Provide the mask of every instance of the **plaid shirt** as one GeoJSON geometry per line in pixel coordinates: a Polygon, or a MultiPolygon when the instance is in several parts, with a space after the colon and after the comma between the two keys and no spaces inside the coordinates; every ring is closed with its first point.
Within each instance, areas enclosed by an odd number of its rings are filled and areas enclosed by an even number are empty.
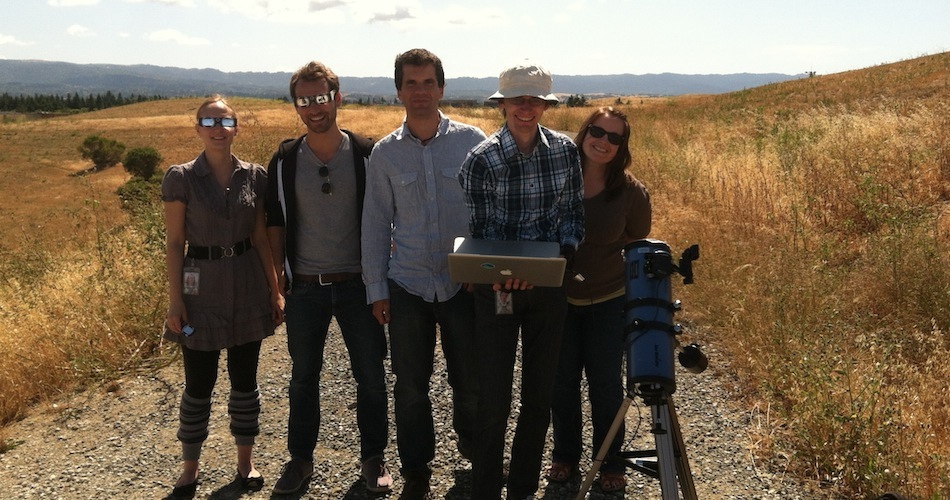
{"type": "Polygon", "coordinates": [[[577,248],[584,235],[583,186],[579,154],[576,145],[566,136],[539,125],[539,142],[530,156],[520,153],[511,133],[506,125],[471,150],[460,170],[459,177],[470,214],[470,228],[472,237],[480,239],[552,241],[577,248]]]}

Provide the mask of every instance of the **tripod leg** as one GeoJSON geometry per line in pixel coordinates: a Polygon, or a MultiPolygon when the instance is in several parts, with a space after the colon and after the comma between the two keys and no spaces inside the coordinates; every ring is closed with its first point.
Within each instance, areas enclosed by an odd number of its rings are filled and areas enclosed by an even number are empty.
{"type": "Polygon", "coordinates": [[[676,481],[677,471],[674,454],[673,433],[670,424],[669,406],[666,401],[662,400],[651,406],[654,423],[653,432],[655,437],[657,456],[657,462],[661,492],[663,500],[679,500],[679,494],[676,481]]]}
{"type": "Polygon", "coordinates": [[[628,395],[623,401],[615,418],[592,464],[590,471],[588,472],[575,500],[583,500],[591,487],[595,477],[600,468],[613,441],[625,417],[627,411],[632,402],[632,395],[628,395]]]}
{"type": "Polygon", "coordinates": [[[680,487],[682,493],[685,500],[696,500],[697,496],[690,467],[688,461],[685,444],[678,421],[672,399],[669,399],[668,404],[669,408],[670,426],[674,439],[674,452],[677,459],[676,464],[680,487]]]}

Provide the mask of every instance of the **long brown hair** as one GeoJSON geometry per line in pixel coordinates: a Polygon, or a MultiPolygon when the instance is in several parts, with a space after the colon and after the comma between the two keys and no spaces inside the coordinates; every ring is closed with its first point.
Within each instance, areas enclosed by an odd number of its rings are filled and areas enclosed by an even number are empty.
{"type": "Polygon", "coordinates": [[[583,143],[587,136],[589,127],[600,117],[616,118],[622,121],[624,125],[622,144],[618,146],[617,154],[607,165],[607,172],[605,182],[606,199],[609,201],[620,194],[627,182],[625,170],[629,167],[632,162],[631,154],[629,149],[630,125],[626,114],[622,111],[609,106],[596,109],[581,126],[575,140],[579,150],[583,170],[585,166],[586,158],[583,151],[583,143]]]}

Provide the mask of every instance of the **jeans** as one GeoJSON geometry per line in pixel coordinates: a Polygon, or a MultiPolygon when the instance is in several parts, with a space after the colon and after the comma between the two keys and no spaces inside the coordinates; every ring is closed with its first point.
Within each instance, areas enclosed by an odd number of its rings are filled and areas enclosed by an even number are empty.
{"type": "Polygon", "coordinates": [[[543,451],[550,418],[551,399],[567,303],[562,288],[542,287],[513,292],[513,315],[496,315],[494,293],[489,285],[477,285],[475,291],[477,376],[479,381],[479,390],[473,464],[472,498],[476,500],[498,500],[503,484],[503,462],[506,429],[511,410],[513,374],[520,328],[522,353],[520,411],[511,450],[507,492],[508,498],[523,498],[537,492],[543,451]]]}
{"type": "Polygon", "coordinates": [[[396,376],[394,391],[398,451],[404,476],[427,476],[430,472],[428,464],[435,458],[435,434],[430,396],[430,383],[433,371],[437,324],[447,368],[449,384],[453,392],[453,425],[460,443],[470,444],[473,437],[477,393],[474,372],[473,346],[475,326],[472,294],[462,289],[447,301],[430,303],[406,290],[390,279],[389,283],[391,317],[389,328],[393,370],[396,376]]]}
{"type": "Polygon", "coordinates": [[[323,286],[318,283],[294,283],[285,303],[285,317],[289,351],[293,365],[289,391],[288,451],[293,458],[312,461],[320,423],[320,375],[323,365],[323,356],[331,317],[336,317],[349,355],[351,369],[357,384],[357,423],[360,433],[361,461],[382,454],[388,441],[388,403],[383,362],[387,351],[384,329],[373,317],[371,306],[366,304],[365,286],[358,278],[323,286]]]}
{"type": "MultiPolygon", "coordinates": [[[[591,407],[593,428],[593,457],[599,451],[623,401],[622,366],[625,339],[623,306],[625,298],[621,296],[601,303],[582,306],[569,305],[565,325],[552,405],[552,418],[554,442],[553,461],[577,466],[582,454],[582,426],[584,422],[581,410],[581,394],[580,390],[582,371],[586,373],[591,407]]],[[[607,457],[615,457],[620,450],[624,435],[622,425],[609,447],[607,457]]],[[[602,470],[610,472],[624,471],[624,464],[609,460],[604,463],[602,470]]]]}

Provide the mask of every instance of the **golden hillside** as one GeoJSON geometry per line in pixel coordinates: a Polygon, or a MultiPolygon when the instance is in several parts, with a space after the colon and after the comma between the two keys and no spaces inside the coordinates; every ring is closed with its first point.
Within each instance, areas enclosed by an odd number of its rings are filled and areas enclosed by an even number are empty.
{"type": "MultiPolygon", "coordinates": [[[[701,248],[694,285],[673,287],[684,304],[685,340],[715,347],[710,369],[732,384],[738,404],[747,412],[758,447],[754,452],[770,465],[817,482],[832,497],[865,498],[893,489],[919,499],[950,495],[950,398],[947,394],[950,310],[950,224],[943,210],[950,190],[950,52],[870,68],[803,79],[723,95],[621,100],[632,121],[633,170],[653,195],[655,223],[651,237],[667,241],[676,252],[696,242],[701,248]]],[[[191,125],[197,98],[145,103],[70,117],[0,124],[0,237],[4,276],[0,291],[0,328],[6,348],[0,355],[0,420],[15,419],[26,405],[92,379],[107,377],[161,352],[155,334],[165,309],[160,251],[141,252],[155,244],[142,229],[125,224],[113,191],[129,177],[118,167],[83,177],[71,175],[86,168],[75,149],[88,134],[99,133],[133,147],[154,146],[169,164],[190,160],[200,148],[191,125]]],[[[273,101],[234,99],[242,123],[236,152],[245,159],[265,163],[280,139],[302,133],[290,105],[273,101]]],[[[396,127],[403,116],[400,108],[349,107],[340,112],[341,125],[377,138],[396,127]]],[[[592,109],[559,107],[545,114],[546,126],[573,131],[592,109]]],[[[493,109],[451,109],[452,116],[493,131],[500,120],[493,109]]]]}

